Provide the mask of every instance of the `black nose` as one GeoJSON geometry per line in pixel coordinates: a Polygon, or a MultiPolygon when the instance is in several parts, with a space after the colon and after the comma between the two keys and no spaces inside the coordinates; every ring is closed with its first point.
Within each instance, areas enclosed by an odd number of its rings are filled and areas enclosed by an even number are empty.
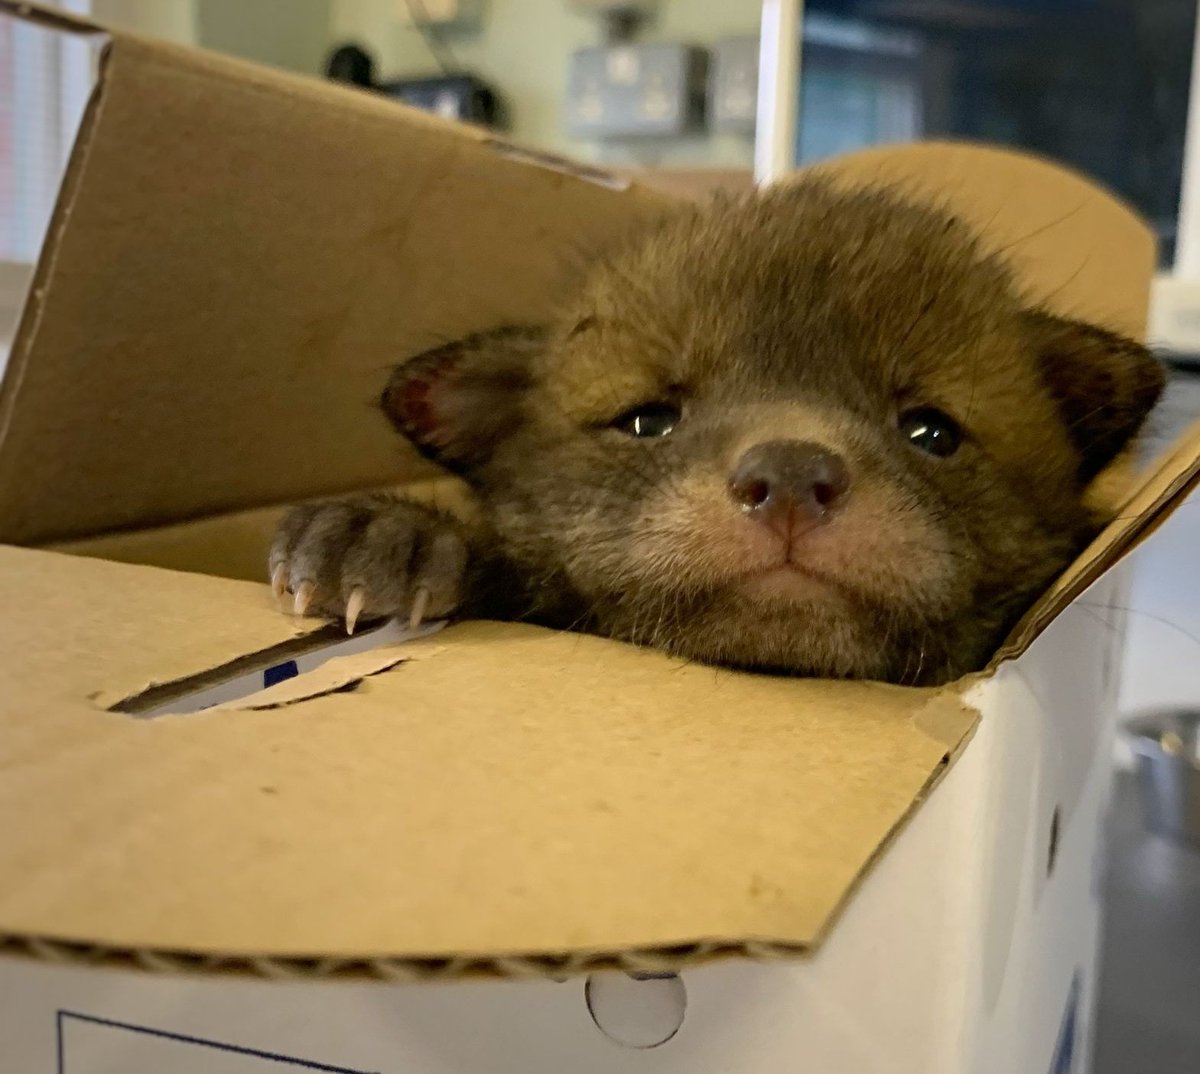
{"type": "Polygon", "coordinates": [[[730,494],[737,504],[770,524],[810,524],[822,521],[849,490],[850,476],[843,460],[831,451],[812,442],[778,440],[755,445],[742,456],[729,480],[730,494]]]}

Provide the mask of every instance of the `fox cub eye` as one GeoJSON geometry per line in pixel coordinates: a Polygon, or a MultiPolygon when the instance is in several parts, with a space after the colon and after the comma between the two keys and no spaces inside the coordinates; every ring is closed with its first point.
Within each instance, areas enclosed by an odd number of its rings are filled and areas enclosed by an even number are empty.
{"type": "Polygon", "coordinates": [[[963,437],[961,428],[951,417],[933,407],[923,407],[907,411],[899,417],[899,428],[901,433],[916,449],[939,458],[945,458],[954,454],[960,447],[963,437]]]}
{"type": "Polygon", "coordinates": [[[674,430],[681,418],[681,412],[678,407],[667,403],[651,403],[639,406],[624,413],[612,423],[612,427],[630,436],[638,438],[659,438],[667,436],[674,430]]]}

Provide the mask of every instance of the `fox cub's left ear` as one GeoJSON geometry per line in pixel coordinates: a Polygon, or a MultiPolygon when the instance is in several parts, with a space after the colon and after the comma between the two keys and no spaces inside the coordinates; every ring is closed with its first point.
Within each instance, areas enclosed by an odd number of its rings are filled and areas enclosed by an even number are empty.
{"type": "Polygon", "coordinates": [[[535,327],[510,327],[474,335],[416,356],[395,369],[381,397],[382,408],[395,427],[424,454],[451,471],[466,475],[487,461],[496,446],[521,424],[526,393],[531,385],[533,362],[545,345],[545,331],[535,327]]]}
{"type": "Polygon", "coordinates": [[[1083,322],[1057,317],[1040,310],[1025,313],[1026,327],[1040,362],[1041,374],[1058,407],[1062,419],[1079,454],[1079,484],[1086,485],[1104,469],[1138,433],[1163,392],[1166,380],[1163,365],[1145,346],[1129,338],[1083,322]]]}

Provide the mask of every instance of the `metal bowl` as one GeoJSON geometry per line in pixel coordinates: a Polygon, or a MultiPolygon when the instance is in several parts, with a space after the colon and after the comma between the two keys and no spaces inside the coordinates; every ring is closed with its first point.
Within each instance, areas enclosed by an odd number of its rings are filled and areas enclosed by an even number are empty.
{"type": "Polygon", "coordinates": [[[1136,760],[1139,788],[1145,822],[1151,831],[1177,842],[1186,843],[1200,850],[1200,709],[1171,709],[1150,712],[1129,721],[1126,728],[1136,760]]]}

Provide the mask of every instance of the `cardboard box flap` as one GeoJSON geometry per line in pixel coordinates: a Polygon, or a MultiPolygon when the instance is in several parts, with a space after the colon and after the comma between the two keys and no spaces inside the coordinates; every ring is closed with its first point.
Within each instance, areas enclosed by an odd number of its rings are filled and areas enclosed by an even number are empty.
{"type": "Polygon", "coordinates": [[[61,668],[66,665],[76,677],[99,677],[85,693],[96,703],[111,692],[114,701],[164,683],[237,662],[249,654],[279,650],[327,633],[320,620],[299,620],[283,616],[263,585],[211,578],[180,572],[107,563],[58,554],[34,553],[0,545],[0,573],[5,579],[5,591],[13,600],[29,598],[30,616],[10,615],[0,631],[0,652],[4,652],[5,693],[2,703],[5,720],[30,719],[32,713],[73,695],[71,683],[62,678],[61,668]],[[98,648],[88,640],[89,604],[98,599],[102,608],[91,629],[104,631],[104,645],[98,648]],[[161,644],[147,646],[142,637],[160,635],[161,644]],[[84,634],[73,635],[76,623],[84,634]]]}
{"type": "Polygon", "coordinates": [[[415,466],[374,407],[387,369],[401,359],[473,329],[545,316],[566,264],[667,203],[657,195],[613,189],[491,145],[484,132],[443,122],[380,97],[211,55],[114,33],[60,198],[0,394],[0,541],[32,544],[395,482],[415,466]]]}
{"type": "Polygon", "coordinates": [[[952,211],[975,230],[984,246],[1004,256],[1031,305],[1041,305],[1057,313],[1097,323],[1136,338],[1144,338],[1150,289],[1156,264],[1155,236],[1133,209],[1082,175],[1044,159],[1005,149],[965,143],[927,142],[870,149],[824,162],[813,169],[849,185],[889,186],[952,211]]]}
{"type": "Polygon", "coordinates": [[[1200,423],[1196,423],[1181,437],[1143,479],[1110,525],[1021,619],[993,660],[994,664],[1020,655],[1057,615],[1078,598],[1111,567],[1153,533],[1187,498],[1200,482],[1200,423]]]}
{"type": "Polygon", "coordinates": [[[231,959],[390,959],[411,967],[427,960],[501,971],[511,955],[543,970],[628,959],[679,959],[758,944],[796,950],[817,941],[865,868],[941,772],[976,720],[955,693],[741,675],[691,665],[600,639],[503,624],[468,624],[398,649],[353,691],[313,696],[293,686],[290,704],[143,719],[106,711],[104,702],[151,679],[196,672],[197,659],[226,659],[230,641],[258,647],[284,629],[264,587],[47,553],[0,548],[0,572],[20,580],[20,604],[45,614],[7,618],[0,635],[7,667],[25,669],[0,700],[0,813],[23,821],[0,828],[0,875],[23,878],[0,889],[0,935],[14,942],[61,941],[117,952],[172,953],[231,959]]]}
{"type": "MultiPolygon", "coordinates": [[[[309,960],[396,975],[467,972],[554,973],[603,963],[655,969],[723,951],[796,952],[817,943],[856,884],[976,726],[960,692],[745,675],[691,665],[593,637],[481,622],[333,668],[251,703],[184,716],[133,718],[128,699],[309,638],[276,611],[265,587],[2,547],[0,569],[15,609],[0,631],[8,674],[0,704],[0,814],[23,820],[0,828],[0,875],[23,878],[0,891],[0,941],[39,951],[61,943],[100,953],[301,971],[309,960]]],[[[384,423],[366,417],[388,365],[450,336],[547,313],[570,258],[663,211],[671,202],[576,177],[375,97],[115,34],[63,190],[0,397],[0,541],[45,542],[213,515],[413,477],[384,423]]],[[[868,151],[822,167],[847,182],[886,182],[949,205],[1009,256],[1031,300],[1141,335],[1154,255],[1149,233],[1123,206],[1074,175],[1023,156],[957,145],[868,151]]],[[[1064,595],[1152,527],[1195,479],[1196,441],[1189,441],[1061,582],[1064,595]]],[[[1045,622],[1063,603],[1051,593],[1039,612],[1045,622]]]]}

